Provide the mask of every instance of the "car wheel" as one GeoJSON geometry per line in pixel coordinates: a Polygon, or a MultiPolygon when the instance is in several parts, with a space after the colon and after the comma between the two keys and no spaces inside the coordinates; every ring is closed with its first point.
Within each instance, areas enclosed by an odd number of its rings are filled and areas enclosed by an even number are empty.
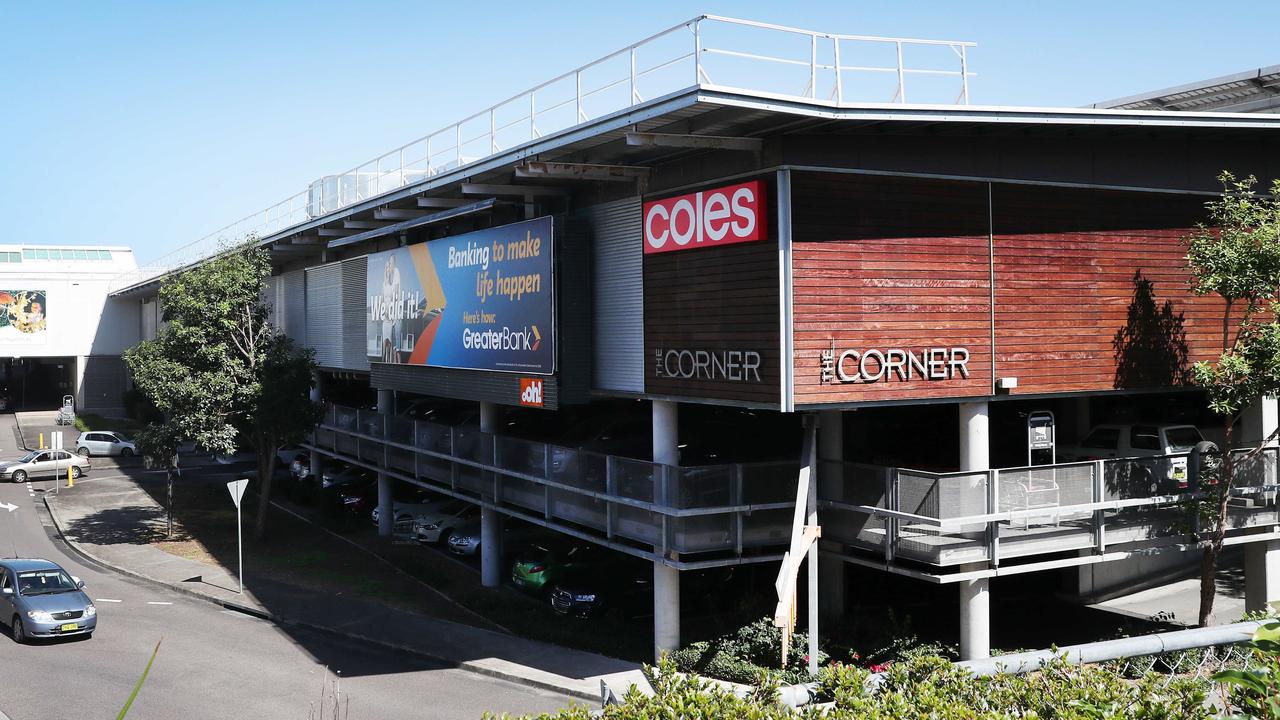
{"type": "Polygon", "coordinates": [[[17,470],[12,473],[13,483],[25,483],[27,480],[27,473],[22,470],[17,470]]]}
{"type": "Polygon", "coordinates": [[[74,479],[78,479],[82,477],[83,473],[82,469],[78,466],[72,466],[71,471],[71,477],[74,479]]]}
{"type": "Polygon", "coordinates": [[[76,450],[78,454],[83,457],[90,457],[91,453],[90,449],[87,447],[81,447],[76,450]]]}
{"type": "Polygon", "coordinates": [[[440,532],[437,539],[437,543],[443,547],[448,547],[450,541],[453,537],[453,533],[451,529],[445,529],[440,532]]]}
{"type": "Polygon", "coordinates": [[[121,451],[121,457],[130,457],[134,456],[134,451],[130,448],[123,448],[121,451]]]}
{"type": "Polygon", "coordinates": [[[11,622],[12,637],[15,643],[24,644],[27,639],[21,619],[18,615],[14,615],[11,622]]]}

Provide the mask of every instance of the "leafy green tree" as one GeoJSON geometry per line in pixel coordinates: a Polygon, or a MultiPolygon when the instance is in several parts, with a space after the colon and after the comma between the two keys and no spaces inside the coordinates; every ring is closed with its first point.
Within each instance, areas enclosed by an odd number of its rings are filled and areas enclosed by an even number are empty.
{"type": "Polygon", "coordinates": [[[298,346],[268,322],[269,309],[262,296],[271,268],[267,252],[251,241],[167,279],[158,292],[165,324],[154,340],[144,341],[124,354],[139,390],[153,402],[164,418],[139,435],[143,454],[176,464],[176,444],[187,440],[214,454],[232,454],[240,444],[249,446],[256,452],[260,501],[254,534],[261,538],[265,533],[277,452],[281,447],[302,440],[319,419],[319,409],[308,397],[316,365],[311,350],[298,346]]]}
{"type": "Polygon", "coordinates": [[[1239,464],[1258,452],[1272,438],[1264,438],[1247,456],[1232,454],[1236,425],[1245,409],[1259,398],[1280,393],[1280,325],[1277,321],[1277,293],[1280,289],[1280,179],[1273,184],[1270,197],[1257,195],[1255,177],[1240,179],[1225,171],[1219,178],[1224,188],[1219,198],[1207,204],[1211,220],[1187,238],[1192,291],[1201,296],[1214,295],[1222,299],[1220,354],[1215,361],[1196,362],[1192,370],[1193,382],[1206,391],[1210,409],[1225,419],[1225,449],[1219,461],[1214,464],[1214,483],[1201,483],[1200,490],[1208,495],[1200,504],[1200,516],[1208,527],[1202,550],[1199,621],[1202,626],[1212,623],[1216,568],[1228,525],[1227,511],[1239,464]]]}

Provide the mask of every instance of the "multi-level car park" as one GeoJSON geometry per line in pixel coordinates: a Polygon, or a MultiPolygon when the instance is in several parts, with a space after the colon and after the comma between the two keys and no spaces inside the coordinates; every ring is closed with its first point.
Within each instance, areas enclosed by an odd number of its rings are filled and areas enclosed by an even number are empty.
{"type": "MultiPolygon", "coordinates": [[[[658,650],[680,645],[681,579],[708,568],[759,565],[773,571],[794,537],[822,534],[809,566],[821,569],[808,608],[839,616],[859,589],[846,581],[848,564],[957,587],[961,650],[967,658],[988,653],[990,579],[1032,571],[1064,576],[1083,593],[1133,580],[1155,559],[1184,564],[1197,539],[1179,504],[1196,490],[1152,484],[1176,458],[1085,456],[1063,463],[1045,450],[1080,442],[1094,426],[1193,425],[1215,440],[1222,428],[1187,381],[1189,363],[1215,357],[1221,304],[1189,291],[1182,238],[1201,221],[1222,168],[1268,181],[1280,173],[1280,116],[1151,110],[997,107],[970,104],[970,43],[860,37],[704,16],[683,23],[339,175],[216,233],[209,239],[252,235],[271,253],[273,322],[314,352],[321,368],[314,392],[325,413],[306,449],[315,487],[338,462],[367,473],[351,505],[377,504],[381,534],[392,535],[409,490],[419,489],[478,507],[481,579],[496,586],[512,571],[501,561],[505,521],[524,523],[650,565],[650,577],[608,585],[622,597],[646,594],[658,650]],[[807,513],[793,513],[801,477],[813,484],[807,513]]],[[[1228,543],[1246,545],[1249,606],[1280,598],[1273,450],[1256,457],[1232,509],[1228,543]]],[[[120,278],[112,296],[140,305],[146,335],[157,328],[156,290],[165,273],[205,257],[207,243],[177,250],[162,269],[120,278]]],[[[568,573],[552,599],[568,612],[589,614],[597,580],[568,573]]],[[[1260,398],[1242,420],[1238,439],[1261,440],[1276,427],[1276,402],[1260,398]]]]}

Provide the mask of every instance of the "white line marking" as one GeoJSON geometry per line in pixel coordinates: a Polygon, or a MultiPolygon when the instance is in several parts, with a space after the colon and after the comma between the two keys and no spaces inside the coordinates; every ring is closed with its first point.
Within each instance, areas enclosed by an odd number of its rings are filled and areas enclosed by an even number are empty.
{"type": "Polygon", "coordinates": [[[170,602],[166,602],[148,601],[147,604],[150,605],[171,605],[174,603],[170,602]]]}
{"type": "Polygon", "coordinates": [[[123,601],[118,599],[96,598],[94,602],[107,603],[122,603],[123,601]]]}

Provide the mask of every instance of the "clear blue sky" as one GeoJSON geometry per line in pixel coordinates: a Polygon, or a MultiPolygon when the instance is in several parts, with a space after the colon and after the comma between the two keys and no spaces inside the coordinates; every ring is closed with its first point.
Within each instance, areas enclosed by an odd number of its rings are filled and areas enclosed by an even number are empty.
{"type": "Polygon", "coordinates": [[[842,33],[971,40],[980,45],[972,54],[974,103],[1075,106],[1279,62],[1280,2],[1032,2],[799,2],[647,2],[624,5],[598,2],[235,2],[0,2],[0,242],[123,244],[133,246],[145,261],[297,192],[315,177],[341,171],[587,61],[704,11],[842,33]]]}

